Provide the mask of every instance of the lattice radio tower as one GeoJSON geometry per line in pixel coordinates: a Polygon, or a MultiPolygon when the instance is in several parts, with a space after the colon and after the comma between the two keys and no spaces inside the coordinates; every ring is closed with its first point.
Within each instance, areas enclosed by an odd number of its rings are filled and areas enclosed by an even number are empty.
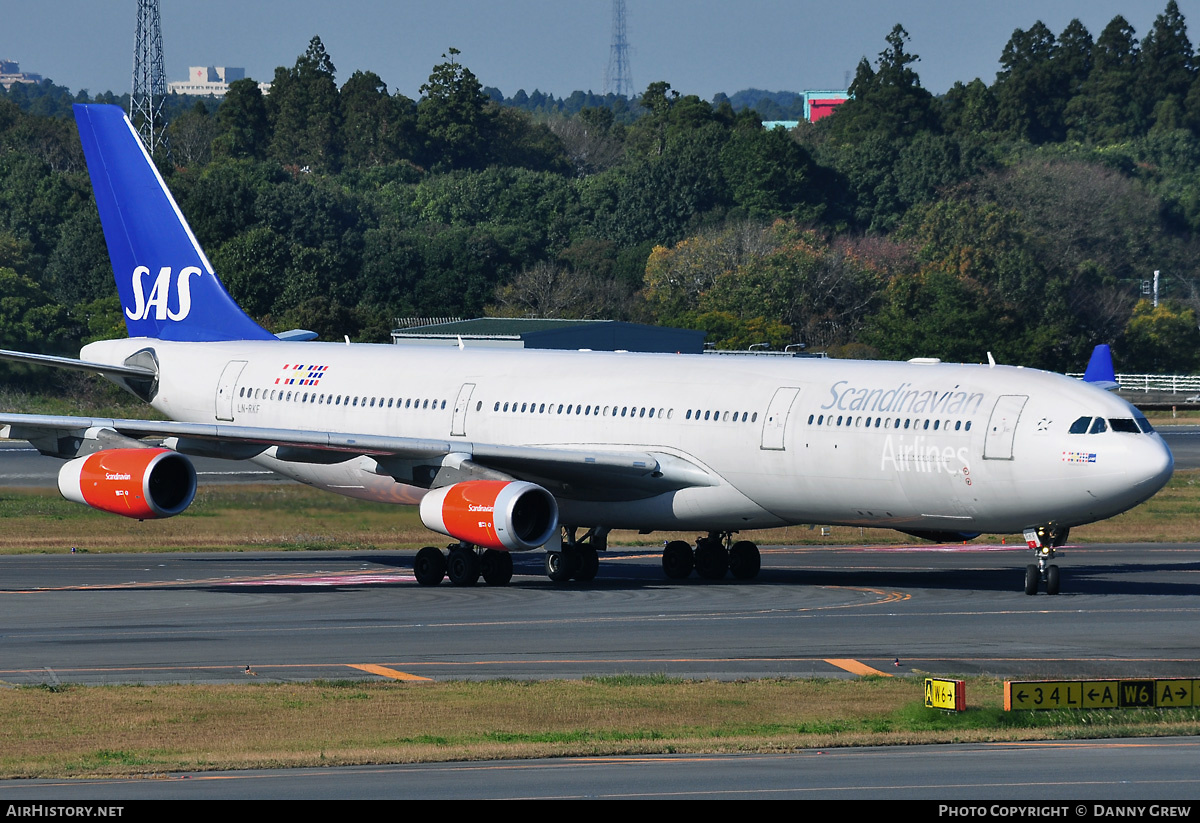
{"type": "Polygon", "coordinates": [[[133,85],[130,103],[130,118],[151,155],[164,153],[169,157],[170,151],[165,118],[162,110],[166,95],[166,87],[159,7],[158,0],[138,0],[138,6],[133,67],[133,85]]]}
{"type": "Polygon", "coordinates": [[[625,0],[613,0],[612,37],[609,60],[605,74],[604,93],[620,95],[632,100],[634,92],[629,60],[629,49],[626,37],[626,9],[625,0]]]}

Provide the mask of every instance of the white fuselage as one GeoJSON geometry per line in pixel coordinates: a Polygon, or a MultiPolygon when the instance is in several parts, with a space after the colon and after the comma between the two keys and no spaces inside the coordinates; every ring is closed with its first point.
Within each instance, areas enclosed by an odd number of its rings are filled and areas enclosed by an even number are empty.
{"type": "MultiPolygon", "coordinates": [[[[1170,452],[1157,433],[1120,431],[1072,434],[1069,429],[1080,417],[1133,420],[1138,412],[1111,393],[1060,375],[1015,367],[755,357],[443,348],[274,342],[183,343],[133,338],[92,344],[82,351],[86,360],[120,364],[138,349],[153,349],[161,367],[154,407],[176,421],[427,438],[469,445],[476,443],[647,452],[687,462],[711,476],[713,483],[624,500],[570,488],[557,490],[562,523],[613,528],[731,530],[803,523],[866,525],[944,532],[1012,532],[1051,521],[1067,526],[1108,518],[1145,500],[1165,484],[1173,470],[1170,452]]],[[[347,495],[388,502],[417,503],[426,489],[399,482],[368,455],[330,464],[282,460],[274,447],[254,460],[297,480],[347,495]]]]}

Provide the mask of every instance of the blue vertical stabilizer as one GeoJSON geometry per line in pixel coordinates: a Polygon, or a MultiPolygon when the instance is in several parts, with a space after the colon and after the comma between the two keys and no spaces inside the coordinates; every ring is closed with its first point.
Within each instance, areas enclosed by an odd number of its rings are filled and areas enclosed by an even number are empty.
{"type": "Polygon", "coordinates": [[[1101,388],[1111,390],[1119,388],[1115,375],[1110,346],[1106,344],[1100,344],[1095,347],[1084,374],[1083,381],[1094,384],[1101,388]]]}
{"type": "Polygon", "coordinates": [[[221,283],[123,110],[114,105],[74,105],[74,112],[130,337],[191,341],[209,341],[275,338],[243,313],[221,283]]]}

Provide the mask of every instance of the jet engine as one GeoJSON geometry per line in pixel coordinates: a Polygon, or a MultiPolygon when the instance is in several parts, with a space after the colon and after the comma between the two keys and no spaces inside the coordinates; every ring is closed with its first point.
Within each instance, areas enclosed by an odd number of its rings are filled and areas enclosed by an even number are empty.
{"type": "Polygon", "coordinates": [[[156,448],[130,448],[105,450],[71,460],[60,469],[58,480],[59,490],[66,499],[109,512],[140,520],[165,518],[179,514],[189,506],[195,496],[197,481],[195,469],[185,456],[172,450],[156,448]]]}
{"type": "Polygon", "coordinates": [[[558,511],[555,499],[547,490],[535,484],[522,481],[474,480],[461,482],[431,491],[425,495],[420,504],[421,519],[427,528],[484,548],[505,551],[522,551],[534,549],[546,543],[558,527],[558,511]]]}

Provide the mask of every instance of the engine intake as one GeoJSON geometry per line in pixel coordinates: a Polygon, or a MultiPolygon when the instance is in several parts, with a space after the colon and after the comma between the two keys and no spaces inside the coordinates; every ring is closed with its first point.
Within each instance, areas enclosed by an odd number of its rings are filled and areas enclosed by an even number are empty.
{"type": "Polygon", "coordinates": [[[420,509],[422,522],[432,530],[484,548],[508,551],[524,551],[534,549],[546,543],[558,527],[558,511],[555,499],[547,490],[535,484],[523,481],[477,480],[462,482],[431,491],[422,498],[420,509]]]}
{"type": "Polygon", "coordinates": [[[171,517],[184,511],[194,499],[197,486],[196,472],[190,461],[180,453],[166,449],[151,448],[105,450],[69,461],[60,470],[58,480],[59,490],[66,499],[108,512],[140,520],[171,517]]]}

